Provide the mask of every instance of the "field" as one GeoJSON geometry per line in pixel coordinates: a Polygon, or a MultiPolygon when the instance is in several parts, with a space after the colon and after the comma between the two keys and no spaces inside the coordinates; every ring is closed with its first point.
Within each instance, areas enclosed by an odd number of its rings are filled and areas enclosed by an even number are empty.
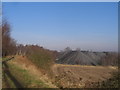
{"type": "Polygon", "coordinates": [[[55,66],[54,64],[53,70],[55,77],[55,79],[57,83],[60,87],[67,88],[71,87],[71,88],[75,87],[74,88],[78,87],[76,88],[82,88],[86,87],[90,88],[88,86],[89,84],[93,84],[96,83],[101,82],[111,77],[112,72],[116,71],[117,69],[116,67],[112,67],[110,66],[106,67],[105,65],[105,67],[101,66],[90,66],[74,65],[68,65],[56,64],[55,66]]]}
{"type": "Polygon", "coordinates": [[[111,77],[113,72],[117,71],[117,67],[107,66],[95,66],[77,65],[71,65],[55,64],[50,68],[52,72],[52,74],[50,78],[45,71],[39,68],[34,64],[26,57],[20,56],[15,56],[15,58],[14,59],[7,62],[8,70],[9,73],[5,73],[5,77],[3,80],[3,88],[9,87],[14,88],[18,87],[27,88],[86,88],[92,87],[95,83],[100,83],[103,81],[105,81],[111,77]],[[11,77],[12,75],[12,79],[11,77]]]}

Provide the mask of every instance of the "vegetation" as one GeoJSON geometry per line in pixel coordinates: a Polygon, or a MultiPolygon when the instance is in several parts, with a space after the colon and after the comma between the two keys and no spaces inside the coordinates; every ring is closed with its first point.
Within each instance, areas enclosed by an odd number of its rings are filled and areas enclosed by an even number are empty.
{"type": "Polygon", "coordinates": [[[30,60],[39,68],[44,70],[45,72],[50,74],[51,70],[50,72],[50,67],[54,64],[55,58],[54,52],[43,48],[37,45],[27,45],[23,47],[24,49],[24,53],[22,50],[22,53],[26,55],[28,58],[30,60]]]}
{"type": "Polygon", "coordinates": [[[25,55],[38,67],[43,69],[48,70],[53,63],[54,63],[55,57],[52,51],[45,49],[44,48],[37,45],[28,45],[24,46],[21,44],[16,44],[15,40],[11,38],[10,34],[11,28],[10,30],[10,25],[6,22],[8,21],[4,21],[2,25],[2,55],[5,59],[5,56],[14,55],[18,54],[21,55],[25,55]]]}
{"type": "MultiPolygon", "coordinates": [[[[6,71],[2,70],[2,78],[3,76],[2,81],[2,87],[5,88],[17,88],[14,83],[11,79],[5,72],[6,71]]],[[[3,66],[5,69],[4,63],[3,66]]]]}
{"type": "MultiPolygon", "coordinates": [[[[10,34],[11,28],[10,30],[10,26],[5,20],[2,25],[2,56],[3,56],[2,60],[6,60],[7,58],[7,56],[14,55],[18,54],[19,55],[25,56],[35,64],[38,68],[42,70],[50,76],[50,75],[54,73],[51,72],[51,66],[55,63],[56,55],[59,56],[57,52],[55,51],[51,51],[47,49],[44,49],[44,48],[37,45],[27,45],[25,46],[21,44],[17,45],[14,39],[11,38],[10,34]]],[[[3,83],[4,87],[5,85],[9,87],[16,88],[20,87],[29,88],[35,87],[40,88],[49,88],[49,86],[45,84],[45,83],[40,80],[36,79],[34,75],[33,77],[27,70],[21,68],[16,65],[9,63],[10,64],[6,64],[9,68],[9,70],[3,72],[3,83]]],[[[91,60],[95,59],[95,60],[97,59],[93,57],[97,57],[98,54],[95,52],[96,53],[88,52],[84,52],[79,49],[79,48],[74,52],[68,47],[64,50],[64,51],[60,53],[60,56],[66,56],[66,58],[70,60],[70,62],[76,59],[77,60],[82,57],[83,57],[84,59],[85,55],[81,54],[84,53],[90,56],[93,58],[90,60],[90,57],[89,58],[86,56],[86,57],[83,61],[87,60],[88,58],[88,61],[92,61],[91,60]],[[78,58],[76,58],[77,55],[78,58]],[[74,53],[74,55],[72,54],[74,53]],[[74,57],[75,56],[75,59],[74,57]]],[[[116,73],[114,73],[112,78],[109,79],[105,81],[96,83],[91,85],[90,87],[105,88],[118,88],[118,80],[120,79],[120,75],[119,75],[116,73]]],[[[101,53],[106,55],[103,59],[102,57],[101,65],[112,65],[116,66],[118,63],[118,57],[116,53],[108,53],[105,52],[101,53]]],[[[74,81],[76,82],[72,84],[79,83],[75,81],[74,77],[71,81],[71,76],[72,78],[73,76],[73,72],[69,71],[68,72],[64,71],[64,74],[59,73],[60,77],[56,76],[54,77],[57,77],[56,82],[59,81],[64,78],[61,77],[68,78],[69,78],[67,82],[72,81],[70,82],[74,81]],[[69,76],[64,76],[67,74],[69,76]]],[[[57,83],[59,87],[64,87],[59,85],[62,83],[62,82],[58,83],[57,83]]],[[[57,71],[62,71],[59,69],[57,69],[57,71]]],[[[5,68],[4,64],[2,67],[5,68]]],[[[61,59],[64,61],[65,61],[63,58],[61,59]]],[[[78,79],[80,79],[79,81],[82,79],[80,78],[78,79]]],[[[67,79],[63,79],[66,80],[67,80],[67,79]]],[[[78,61],[77,63],[79,63],[78,61]]],[[[99,60],[99,57],[98,58],[99,60]]],[[[81,65],[81,62],[80,63],[81,65]]]]}
{"type": "MultiPolygon", "coordinates": [[[[55,56],[54,54],[55,52],[45,49],[44,48],[37,45],[28,45],[24,46],[21,44],[17,44],[14,39],[12,39],[10,35],[10,30],[11,32],[10,25],[6,22],[8,21],[4,21],[1,27],[2,27],[2,56],[2,60],[6,60],[9,56],[19,54],[17,55],[27,56],[27,58],[33,62],[36,66],[48,74],[52,73],[51,72],[50,69],[51,65],[53,65],[54,64],[55,56]]],[[[28,86],[28,88],[35,87],[40,88],[38,87],[42,88],[46,88],[50,87],[42,82],[42,81],[35,79],[35,76],[31,76],[25,69],[22,69],[17,66],[9,64],[8,63],[9,69],[8,71],[3,70],[3,77],[2,79],[3,83],[3,87],[8,88],[14,88],[23,87],[27,88],[28,86]]],[[[6,68],[3,64],[2,67],[2,68],[6,68]]]]}
{"type": "Polygon", "coordinates": [[[9,68],[9,71],[16,80],[12,80],[14,79],[10,77],[9,74],[5,74],[7,77],[4,78],[8,81],[3,81],[3,83],[6,82],[9,84],[9,87],[14,88],[19,88],[17,87],[22,88],[37,88],[35,87],[40,88],[48,88],[50,87],[41,81],[37,79],[33,76],[26,70],[19,67],[13,64],[9,63],[7,64],[9,68]],[[17,83],[18,83],[20,84],[18,85],[17,83]],[[15,81],[19,81],[17,82],[15,81]]]}
{"type": "Polygon", "coordinates": [[[10,26],[7,22],[8,21],[4,21],[2,24],[2,56],[4,57],[5,56],[12,55],[16,53],[16,44],[15,40],[11,38],[10,33],[10,29],[11,31],[10,26]]]}
{"type": "Polygon", "coordinates": [[[102,59],[102,63],[101,61],[102,65],[109,65],[114,66],[118,66],[118,53],[110,53],[106,52],[106,56],[103,58],[102,59]]]}

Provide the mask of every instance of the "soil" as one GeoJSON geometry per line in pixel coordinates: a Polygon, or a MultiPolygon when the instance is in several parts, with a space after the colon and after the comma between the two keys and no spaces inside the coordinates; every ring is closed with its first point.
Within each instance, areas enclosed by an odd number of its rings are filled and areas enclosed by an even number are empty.
{"type": "Polygon", "coordinates": [[[117,68],[115,67],[107,66],[103,67],[105,66],[91,66],[75,65],[67,65],[59,64],[55,64],[52,68],[54,74],[55,79],[54,79],[57,86],[63,88],[69,88],[67,87],[71,88],[69,87],[74,88],[82,88],[86,86],[86,84],[91,83],[91,84],[96,82],[100,82],[105,80],[111,77],[112,72],[117,71],[117,68]]]}

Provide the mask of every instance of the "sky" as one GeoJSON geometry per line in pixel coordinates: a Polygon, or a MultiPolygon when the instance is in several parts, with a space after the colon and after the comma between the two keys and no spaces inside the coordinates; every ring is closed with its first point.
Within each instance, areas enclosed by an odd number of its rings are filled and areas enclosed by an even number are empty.
{"type": "Polygon", "coordinates": [[[16,0],[18,1],[14,0],[2,0],[2,2],[119,2],[119,0],[16,0]]]}
{"type": "Polygon", "coordinates": [[[11,31],[11,36],[18,42],[16,43],[25,44],[37,44],[44,47],[45,48],[53,50],[62,50],[67,47],[69,47],[73,49],[79,48],[83,50],[102,51],[117,51],[118,49],[118,3],[116,2],[15,2],[3,2],[3,17],[10,23],[12,32],[11,31]]]}

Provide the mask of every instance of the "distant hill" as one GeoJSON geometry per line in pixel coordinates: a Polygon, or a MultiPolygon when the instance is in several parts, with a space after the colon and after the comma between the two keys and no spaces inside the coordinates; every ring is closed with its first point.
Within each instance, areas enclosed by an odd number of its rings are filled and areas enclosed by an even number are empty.
{"type": "Polygon", "coordinates": [[[96,52],[82,51],[76,51],[78,50],[74,51],[70,50],[72,51],[64,52],[60,52],[58,58],[56,59],[56,63],[63,64],[69,64],[73,65],[77,64],[78,65],[92,65],[96,66],[97,65],[117,65],[117,59],[118,61],[117,57],[117,53],[109,52],[96,52]]]}

